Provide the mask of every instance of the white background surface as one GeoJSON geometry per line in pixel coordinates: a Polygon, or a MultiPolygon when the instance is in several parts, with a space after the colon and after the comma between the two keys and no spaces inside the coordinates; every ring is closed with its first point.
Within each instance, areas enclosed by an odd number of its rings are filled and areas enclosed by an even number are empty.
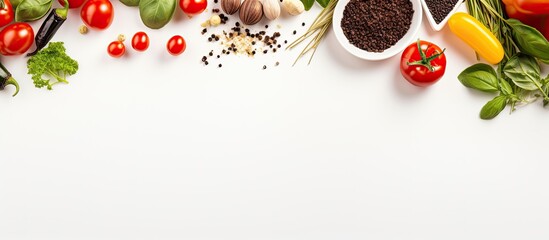
{"type": "MultiPolygon", "coordinates": [[[[507,109],[492,122],[478,119],[479,108],[492,97],[465,89],[456,78],[459,72],[475,62],[474,53],[446,29],[435,34],[424,21],[419,37],[446,47],[449,67],[444,78],[431,88],[421,89],[408,84],[398,72],[398,56],[382,62],[366,62],[343,52],[331,32],[321,45],[311,66],[302,61],[295,68],[290,66],[298,50],[262,58],[232,57],[223,59],[224,68],[200,66],[200,57],[217,46],[206,42],[199,25],[210,14],[204,14],[190,20],[178,13],[175,20],[161,30],[148,30],[141,23],[137,11],[115,2],[116,18],[110,29],[82,36],[77,31],[81,21],[75,10],[53,41],[65,41],[69,54],[80,62],[80,71],[69,79],[70,85],[57,85],[53,91],[34,88],[22,57],[4,57],[3,61],[22,85],[20,94],[12,99],[10,88],[0,93],[0,239],[12,240],[25,239],[236,239],[384,239],[450,240],[475,239],[519,239],[540,240],[549,238],[549,173],[547,147],[549,110],[542,108],[540,102],[521,108],[510,116],[507,109]],[[124,59],[111,59],[105,48],[120,32],[130,36],[138,30],[147,30],[153,43],[146,53],[131,52],[124,59]],[[172,58],[165,51],[165,41],[174,34],[182,34],[188,41],[187,53],[172,58]],[[275,61],[282,62],[278,68],[271,67],[275,61]],[[270,66],[267,70],[260,70],[265,63],[270,66]]],[[[300,22],[310,23],[318,9],[313,12],[281,20],[282,32],[305,31],[300,22]]]]}

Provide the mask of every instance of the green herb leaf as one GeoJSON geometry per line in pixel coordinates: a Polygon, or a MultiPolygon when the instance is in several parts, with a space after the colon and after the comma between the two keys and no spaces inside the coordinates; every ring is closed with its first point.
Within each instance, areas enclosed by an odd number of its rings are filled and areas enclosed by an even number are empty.
{"type": "Polygon", "coordinates": [[[499,85],[497,76],[495,71],[492,66],[486,64],[480,63],[469,67],[460,73],[458,76],[459,81],[466,87],[486,92],[499,92],[499,85]]]}
{"type": "Polygon", "coordinates": [[[513,88],[511,86],[507,81],[502,78],[499,79],[500,85],[500,90],[502,94],[506,96],[510,96],[514,94],[513,88]]]}
{"type": "Polygon", "coordinates": [[[28,73],[32,75],[34,85],[38,88],[47,87],[50,91],[53,85],[61,82],[68,83],[65,76],[74,75],[78,70],[78,63],[66,54],[66,50],[62,42],[53,42],[49,43],[48,47],[41,50],[27,61],[28,73]]]}
{"type": "Polygon", "coordinates": [[[16,10],[18,6],[23,0],[11,0],[10,2],[12,5],[13,10],[16,10]]]}
{"type": "Polygon", "coordinates": [[[301,1],[303,4],[306,11],[310,10],[312,7],[315,1],[316,0],[301,0],[301,1]]]}
{"type": "Polygon", "coordinates": [[[23,0],[18,6],[15,13],[15,22],[28,22],[37,20],[43,17],[48,13],[52,6],[52,0],[23,0]]]}
{"type": "Polygon", "coordinates": [[[508,19],[507,22],[512,28],[513,30],[512,32],[513,38],[519,49],[523,52],[534,57],[539,58],[545,60],[549,60],[549,43],[545,37],[536,29],[530,26],[526,25],[515,19],[508,19]]]}
{"type": "Polygon", "coordinates": [[[324,8],[328,7],[327,6],[330,1],[331,0],[316,0],[319,4],[320,5],[324,8]]]}
{"type": "Polygon", "coordinates": [[[127,6],[139,6],[139,4],[140,0],[120,0],[120,2],[127,6]]]}
{"type": "Polygon", "coordinates": [[[502,111],[503,111],[507,103],[508,99],[508,97],[504,96],[497,96],[492,100],[485,104],[481,110],[480,114],[480,118],[486,120],[492,119],[496,117],[502,111]]]}
{"type": "Polygon", "coordinates": [[[509,59],[505,66],[503,70],[506,76],[512,80],[514,84],[523,89],[528,90],[535,90],[539,89],[541,85],[540,80],[540,67],[536,59],[528,55],[519,53],[509,59]]]}
{"type": "Polygon", "coordinates": [[[148,27],[154,29],[159,29],[165,26],[172,18],[174,14],[176,6],[176,0],[140,0],[139,5],[139,9],[141,18],[144,24],[148,27]]]}

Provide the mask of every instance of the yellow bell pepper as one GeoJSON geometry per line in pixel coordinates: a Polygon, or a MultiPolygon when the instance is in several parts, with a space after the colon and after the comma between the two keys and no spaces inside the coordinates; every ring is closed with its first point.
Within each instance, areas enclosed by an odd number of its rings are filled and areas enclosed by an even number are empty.
{"type": "Polygon", "coordinates": [[[471,47],[483,58],[490,64],[497,64],[504,58],[504,51],[502,45],[492,32],[476,19],[472,16],[463,12],[459,12],[452,15],[448,21],[448,24],[452,32],[471,47]]]}

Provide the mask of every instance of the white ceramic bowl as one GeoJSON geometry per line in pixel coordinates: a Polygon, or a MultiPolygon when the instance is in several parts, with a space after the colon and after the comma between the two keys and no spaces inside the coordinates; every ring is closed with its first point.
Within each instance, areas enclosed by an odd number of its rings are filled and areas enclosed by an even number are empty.
{"type": "Polygon", "coordinates": [[[414,13],[410,27],[407,33],[394,45],[382,52],[370,52],[359,48],[351,44],[344,34],[340,24],[343,17],[343,12],[347,3],[351,0],[339,0],[335,8],[332,23],[336,38],[346,51],[360,58],[368,60],[381,60],[389,58],[401,52],[411,43],[417,40],[416,36],[420,28],[422,17],[422,9],[420,0],[409,0],[412,2],[414,13]]]}
{"type": "Polygon", "coordinates": [[[460,6],[464,1],[460,0],[458,0],[454,7],[453,8],[450,12],[441,22],[437,24],[429,9],[425,0],[421,0],[425,14],[429,23],[433,30],[438,31],[440,31],[445,26],[451,15],[452,15],[458,10],[460,6]]]}

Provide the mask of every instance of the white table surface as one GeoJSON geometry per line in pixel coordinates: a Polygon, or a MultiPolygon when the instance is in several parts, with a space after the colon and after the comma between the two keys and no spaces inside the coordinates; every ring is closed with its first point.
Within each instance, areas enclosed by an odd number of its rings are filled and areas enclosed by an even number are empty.
{"type": "MultiPolygon", "coordinates": [[[[125,7],[115,0],[116,18],[107,31],[79,35],[79,11],[71,11],[70,18],[52,41],[65,41],[68,53],[80,62],[80,71],[69,79],[69,85],[57,85],[53,91],[34,88],[23,57],[3,57],[2,61],[20,82],[22,89],[17,97],[11,98],[12,88],[0,93],[0,239],[12,240],[69,239],[233,239],[238,240],[279,239],[349,239],[406,240],[519,239],[540,240],[549,238],[549,158],[547,153],[549,109],[542,108],[540,102],[524,107],[509,116],[508,109],[492,121],[479,120],[478,111],[492,96],[465,89],[456,78],[460,71],[476,62],[473,51],[446,29],[433,33],[425,20],[418,36],[447,48],[448,68],[444,78],[434,86],[425,89],[412,86],[402,78],[398,69],[399,56],[380,62],[363,61],[344,52],[331,32],[320,46],[310,67],[304,60],[291,67],[298,50],[258,58],[224,57],[222,69],[201,66],[200,57],[219,45],[207,43],[199,25],[210,14],[203,14],[189,20],[178,11],[175,20],[160,30],[148,30],[141,23],[137,9],[125,7]],[[107,56],[106,47],[121,32],[128,36],[145,29],[151,38],[151,48],[143,54],[132,51],[121,60],[107,56]],[[179,57],[168,56],[164,44],[173,34],[182,34],[187,40],[188,50],[179,57]],[[277,60],[281,66],[270,67],[277,60]]],[[[312,11],[295,18],[286,17],[270,25],[282,24],[283,39],[293,40],[292,30],[305,31],[300,22],[310,23],[318,11],[316,6],[312,11]]]]}

